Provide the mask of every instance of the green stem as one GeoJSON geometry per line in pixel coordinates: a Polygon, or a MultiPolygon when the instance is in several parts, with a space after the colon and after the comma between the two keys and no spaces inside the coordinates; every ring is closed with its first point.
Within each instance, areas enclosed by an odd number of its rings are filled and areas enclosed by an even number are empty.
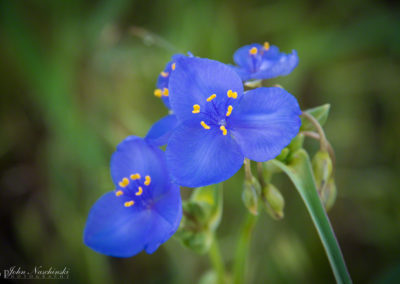
{"type": "Polygon", "coordinates": [[[253,230],[256,223],[257,217],[252,214],[248,214],[248,215],[243,225],[238,243],[236,250],[233,269],[233,283],[238,284],[244,283],[245,278],[246,262],[247,257],[250,246],[250,241],[253,230]]]}
{"type": "Polygon", "coordinates": [[[251,180],[253,175],[252,174],[251,167],[251,163],[249,159],[245,158],[244,162],[245,178],[245,179],[250,181],[251,180]]]}
{"type": "Polygon", "coordinates": [[[217,283],[222,284],[224,283],[225,273],[224,263],[221,254],[217,238],[218,237],[214,236],[212,245],[209,251],[209,255],[212,265],[217,276],[217,283]]]}

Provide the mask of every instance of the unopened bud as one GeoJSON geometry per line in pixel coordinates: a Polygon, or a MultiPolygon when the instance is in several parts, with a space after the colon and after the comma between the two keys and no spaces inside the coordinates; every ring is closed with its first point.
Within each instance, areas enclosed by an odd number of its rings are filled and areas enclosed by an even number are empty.
{"type": "Polygon", "coordinates": [[[328,212],[331,209],[335,202],[336,201],[337,191],[334,179],[332,178],[331,177],[328,181],[327,185],[324,187],[320,195],[321,200],[325,207],[328,212]]]}
{"type": "Polygon", "coordinates": [[[276,158],[278,160],[284,162],[288,156],[290,151],[289,150],[289,149],[285,147],[281,152],[276,158]]]}
{"type": "Polygon", "coordinates": [[[332,161],[327,151],[325,151],[321,150],[317,152],[313,158],[312,163],[313,171],[316,183],[316,187],[317,187],[319,193],[321,193],[331,177],[332,173],[332,161]]]}
{"type": "Polygon", "coordinates": [[[304,135],[300,133],[296,136],[296,137],[292,139],[292,140],[288,146],[289,150],[292,152],[294,152],[303,147],[304,141],[304,135]]]}
{"type": "Polygon", "coordinates": [[[261,187],[259,183],[255,177],[253,177],[249,180],[245,179],[243,187],[242,198],[243,201],[245,206],[246,206],[250,213],[254,215],[258,215],[258,196],[260,195],[261,191],[261,187]]]}
{"type": "Polygon", "coordinates": [[[284,208],[285,202],[283,197],[279,190],[273,185],[271,184],[267,184],[262,190],[262,199],[265,206],[266,210],[270,215],[270,216],[276,220],[282,219],[284,216],[284,208]]]}

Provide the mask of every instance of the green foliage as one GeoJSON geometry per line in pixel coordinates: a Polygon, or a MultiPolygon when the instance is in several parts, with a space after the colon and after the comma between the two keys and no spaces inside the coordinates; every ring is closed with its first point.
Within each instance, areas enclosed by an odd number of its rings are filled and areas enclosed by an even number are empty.
{"type": "MultiPolygon", "coordinates": [[[[321,106],[320,106],[306,110],[305,112],[306,112],[313,116],[318,121],[321,126],[325,126],[324,125],[328,117],[330,108],[330,104],[326,104],[321,106]]],[[[302,118],[302,124],[300,130],[301,131],[308,131],[315,130],[314,126],[308,120],[303,117],[302,118]]]]}

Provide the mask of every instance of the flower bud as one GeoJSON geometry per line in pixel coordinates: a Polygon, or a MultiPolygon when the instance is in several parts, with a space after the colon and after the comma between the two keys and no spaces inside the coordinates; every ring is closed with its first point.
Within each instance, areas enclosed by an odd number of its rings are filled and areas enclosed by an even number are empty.
{"type": "Polygon", "coordinates": [[[284,216],[284,206],[285,204],[284,199],[282,195],[278,189],[273,185],[271,184],[267,184],[262,190],[261,196],[266,209],[267,213],[269,213],[272,218],[276,220],[282,219],[284,216]]]}
{"type": "Polygon", "coordinates": [[[312,163],[313,171],[317,189],[320,194],[323,190],[327,184],[330,177],[331,179],[333,165],[332,167],[332,161],[327,151],[326,151],[321,150],[317,152],[313,158],[312,163]]]}
{"type": "Polygon", "coordinates": [[[327,185],[324,187],[320,195],[321,200],[325,207],[328,212],[331,209],[335,202],[337,194],[337,191],[334,179],[332,178],[331,177],[328,181],[327,185]]]}
{"type": "Polygon", "coordinates": [[[207,230],[198,232],[194,230],[184,230],[186,229],[180,227],[178,231],[176,232],[174,236],[181,241],[182,244],[186,247],[200,254],[206,253],[209,249],[210,248],[213,241],[213,234],[209,231],[207,230]]]}
{"type": "Polygon", "coordinates": [[[261,191],[261,187],[259,183],[255,177],[253,177],[249,180],[245,179],[243,187],[242,198],[243,201],[245,206],[246,206],[250,213],[254,215],[258,215],[258,196],[260,195],[261,191]]]}
{"type": "Polygon", "coordinates": [[[284,162],[288,156],[290,151],[289,150],[286,146],[276,158],[278,160],[284,162]]]}
{"type": "Polygon", "coordinates": [[[289,149],[292,153],[303,147],[304,141],[304,135],[300,133],[294,138],[293,138],[291,142],[288,146],[289,149]]]}

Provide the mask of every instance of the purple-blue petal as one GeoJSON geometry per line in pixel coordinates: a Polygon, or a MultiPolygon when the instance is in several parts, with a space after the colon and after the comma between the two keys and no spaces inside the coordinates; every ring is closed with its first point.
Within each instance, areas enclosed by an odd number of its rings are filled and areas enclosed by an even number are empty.
{"type": "Polygon", "coordinates": [[[173,129],[177,126],[178,122],[176,116],[172,114],[166,116],[155,123],[153,125],[150,129],[145,138],[150,144],[157,146],[161,146],[167,144],[169,138],[171,134],[173,129]]]}
{"type": "Polygon", "coordinates": [[[234,62],[239,66],[233,69],[235,69],[242,79],[244,81],[255,79],[269,79],[281,76],[288,75],[298,64],[298,57],[296,51],[293,50],[291,54],[287,54],[280,52],[278,47],[274,46],[270,46],[267,51],[261,44],[251,44],[239,48],[234,54],[234,62]],[[258,50],[257,54],[251,55],[250,51],[254,46],[258,50]]]}
{"type": "Polygon", "coordinates": [[[283,89],[274,87],[272,88],[259,88],[246,92],[242,99],[232,113],[229,123],[232,130],[232,135],[241,148],[244,156],[252,160],[261,162],[275,158],[281,151],[298,133],[301,123],[299,116],[301,112],[296,98],[283,89]]]}
{"type": "Polygon", "coordinates": [[[218,108],[225,110],[225,104],[228,99],[226,91],[231,90],[238,93],[238,98],[243,94],[243,85],[241,79],[233,69],[226,65],[216,61],[207,59],[197,58],[181,57],[176,62],[176,68],[171,74],[169,83],[171,108],[179,121],[189,120],[193,118],[193,105],[198,104],[202,112],[206,107],[214,105],[218,108]],[[216,94],[216,98],[211,103],[207,103],[207,98],[213,94],[216,94]]]}
{"type": "Polygon", "coordinates": [[[205,186],[218,183],[228,179],[238,171],[243,163],[244,158],[239,146],[229,135],[223,136],[221,130],[216,126],[211,126],[210,130],[205,129],[201,126],[199,121],[196,120],[192,121],[187,121],[176,128],[171,136],[166,150],[167,162],[173,181],[180,185],[190,187],[196,187],[205,186]]]}
{"type": "Polygon", "coordinates": [[[111,256],[120,257],[130,257],[145,249],[149,253],[154,252],[160,245],[166,241],[174,234],[178,227],[182,216],[181,200],[178,187],[174,185],[153,201],[151,205],[145,207],[135,204],[130,207],[125,207],[124,202],[128,201],[128,197],[122,196],[117,197],[114,192],[109,192],[104,195],[95,203],[90,212],[87,221],[84,233],[84,243],[97,252],[111,256]]]}
{"type": "Polygon", "coordinates": [[[170,183],[164,152],[157,147],[152,145],[142,138],[134,136],[129,136],[120,143],[111,158],[111,163],[110,163],[112,179],[117,188],[119,182],[125,177],[129,179],[129,175],[138,173],[143,177],[146,175],[150,175],[151,179],[151,186],[156,193],[161,192],[167,189],[170,183]]]}

